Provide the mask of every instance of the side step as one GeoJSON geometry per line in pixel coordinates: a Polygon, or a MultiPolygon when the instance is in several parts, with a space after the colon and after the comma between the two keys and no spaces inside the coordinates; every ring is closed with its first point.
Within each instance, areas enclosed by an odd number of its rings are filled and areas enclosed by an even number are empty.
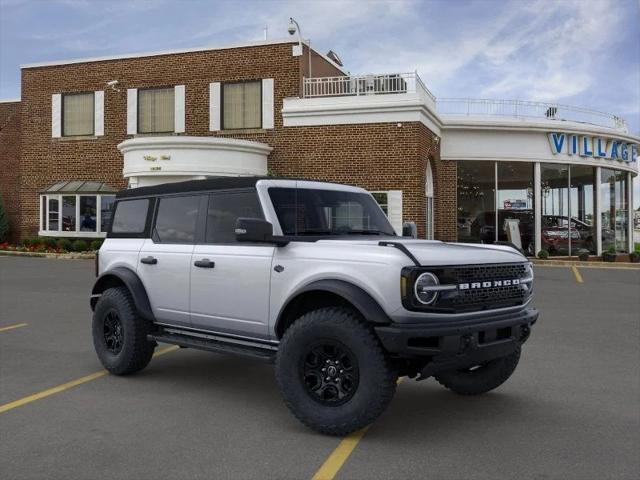
{"type": "Polygon", "coordinates": [[[200,338],[192,336],[164,332],[156,334],[150,334],[147,336],[148,340],[177,345],[183,347],[215,352],[220,353],[233,354],[261,360],[271,363],[275,362],[276,352],[271,349],[238,344],[209,339],[200,338]]]}

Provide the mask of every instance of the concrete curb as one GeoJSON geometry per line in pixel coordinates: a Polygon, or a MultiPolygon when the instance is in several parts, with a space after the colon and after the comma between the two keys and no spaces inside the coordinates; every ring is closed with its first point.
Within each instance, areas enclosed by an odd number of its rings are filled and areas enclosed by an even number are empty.
{"type": "Polygon", "coordinates": [[[80,259],[94,259],[96,254],[92,252],[84,253],[56,253],[34,252],[25,252],[6,250],[0,250],[0,256],[34,257],[45,258],[49,258],[65,260],[80,259]]]}
{"type": "Polygon", "coordinates": [[[566,260],[549,260],[531,259],[532,263],[536,266],[559,267],[573,267],[571,266],[586,268],[618,269],[625,269],[640,270],[640,263],[620,262],[604,262],[600,261],[596,262],[570,261],[566,260]]]}

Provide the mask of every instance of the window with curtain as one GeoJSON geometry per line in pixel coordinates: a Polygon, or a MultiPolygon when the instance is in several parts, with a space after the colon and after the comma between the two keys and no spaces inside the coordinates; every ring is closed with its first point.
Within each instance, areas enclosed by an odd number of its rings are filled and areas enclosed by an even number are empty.
{"type": "Polygon", "coordinates": [[[175,128],[174,116],[175,112],[175,97],[174,88],[142,89],[138,91],[138,133],[160,133],[173,132],[175,128]]]}
{"type": "Polygon", "coordinates": [[[94,134],[94,110],[95,104],[93,91],[88,93],[63,94],[62,117],[62,136],[89,136],[94,134]]]}
{"type": "Polygon", "coordinates": [[[261,81],[253,82],[231,83],[223,85],[223,114],[222,129],[240,129],[261,128],[262,125],[261,120],[261,81]]]}

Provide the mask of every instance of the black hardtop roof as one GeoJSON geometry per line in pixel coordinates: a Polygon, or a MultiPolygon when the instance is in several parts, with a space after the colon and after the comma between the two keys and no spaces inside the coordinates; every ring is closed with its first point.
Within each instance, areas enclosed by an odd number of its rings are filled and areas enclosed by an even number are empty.
{"type": "Polygon", "coordinates": [[[166,183],[154,186],[134,188],[122,190],[116,194],[116,199],[140,197],[148,197],[173,194],[195,192],[203,192],[219,190],[240,189],[253,188],[259,180],[290,180],[332,183],[318,180],[284,177],[256,176],[248,177],[218,177],[201,180],[194,180],[170,183],[166,183]]]}

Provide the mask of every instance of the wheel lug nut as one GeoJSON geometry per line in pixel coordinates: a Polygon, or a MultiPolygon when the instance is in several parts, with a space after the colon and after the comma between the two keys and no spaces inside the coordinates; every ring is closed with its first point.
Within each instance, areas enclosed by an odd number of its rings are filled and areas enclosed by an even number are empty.
{"type": "Polygon", "coordinates": [[[330,381],[330,377],[326,377],[326,381],[330,381]]]}
{"type": "Polygon", "coordinates": [[[326,372],[326,368],[322,368],[323,373],[325,370],[326,372]]]}
{"type": "Polygon", "coordinates": [[[343,373],[345,371],[341,369],[340,372],[341,373],[343,373]]]}

